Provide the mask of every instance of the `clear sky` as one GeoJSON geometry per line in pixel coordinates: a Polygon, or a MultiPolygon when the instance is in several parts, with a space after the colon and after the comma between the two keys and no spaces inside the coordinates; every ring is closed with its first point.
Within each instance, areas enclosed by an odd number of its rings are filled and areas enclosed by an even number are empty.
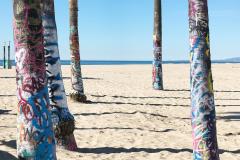
{"type": "MultiPolygon", "coordinates": [[[[153,21],[153,0],[79,0],[79,26],[81,59],[86,60],[152,60],[152,43],[153,21]]],[[[211,51],[212,59],[221,59],[235,57],[240,57],[240,0],[208,0],[209,4],[210,28],[211,51]]],[[[188,25],[188,0],[162,0],[163,34],[163,60],[188,60],[189,54],[188,25]]],[[[69,59],[70,55],[69,50],[69,23],[68,0],[55,0],[55,8],[58,31],[59,45],[61,59],[69,59]]],[[[2,58],[2,45],[4,41],[13,41],[12,20],[12,0],[1,0],[0,11],[0,42],[1,46],[0,53],[0,58],[2,58]]]]}

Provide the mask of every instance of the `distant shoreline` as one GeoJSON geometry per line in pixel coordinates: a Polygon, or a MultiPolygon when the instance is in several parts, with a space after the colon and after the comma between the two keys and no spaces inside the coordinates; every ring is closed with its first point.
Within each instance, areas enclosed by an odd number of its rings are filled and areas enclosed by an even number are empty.
{"type": "MultiPolygon", "coordinates": [[[[82,60],[81,63],[81,65],[139,65],[148,64],[152,64],[152,61],[127,61],[119,60],[121,61],[113,60],[82,60]]],[[[189,64],[189,61],[185,60],[178,60],[174,61],[175,60],[171,61],[163,61],[163,64],[189,64]]],[[[240,61],[238,62],[239,61],[223,60],[212,60],[213,65],[214,64],[218,64],[235,63],[240,63],[240,61]]],[[[70,60],[61,60],[61,65],[70,65],[70,60]]],[[[3,60],[0,60],[0,66],[3,66],[3,60]]],[[[15,61],[13,60],[11,60],[12,64],[15,65],[15,61]]]]}

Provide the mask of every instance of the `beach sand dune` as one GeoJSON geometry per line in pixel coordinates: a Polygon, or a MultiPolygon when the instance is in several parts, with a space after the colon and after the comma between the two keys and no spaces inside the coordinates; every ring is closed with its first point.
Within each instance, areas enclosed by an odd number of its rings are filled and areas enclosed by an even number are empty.
{"type": "MultiPolygon", "coordinates": [[[[151,65],[136,65],[82,66],[82,70],[84,79],[85,92],[89,101],[87,104],[81,104],[68,100],[69,107],[71,111],[75,116],[76,124],[75,136],[79,147],[76,152],[72,152],[60,149],[57,150],[57,155],[59,160],[122,160],[188,160],[192,159],[192,139],[191,134],[189,78],[189,64],[168,64],[163,66],[164,85],[165,91],[156,91],[152,89],[151,82],[151,65]]],[[[240,69],[240,64],[214,64],[212,68],[214,81],[215,98],[218,122],[217,120],[218,139],[221,160],[240,160],[240,69]]],[[[7,70],[0,69],[0,159],[16,159],[16,118],[17,100],[15,95],[16,89],[15,78],[15,69],[7,70]]],[[[70,70],[69,66],[63,66],[64,81],[67,94],[69,94],[71,90],[70,70]]]]}

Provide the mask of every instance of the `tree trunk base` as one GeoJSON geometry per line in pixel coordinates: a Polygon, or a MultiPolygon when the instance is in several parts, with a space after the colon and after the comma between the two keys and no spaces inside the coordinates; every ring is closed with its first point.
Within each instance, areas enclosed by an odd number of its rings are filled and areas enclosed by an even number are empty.
{"type": "Polygon", "coordinates": [[[158,85],[154,84],[153,87],[154,90],[164,90],[163,87],[163,86],[158,85]]]}
{"type": "Polygon", "coordinates": [[[71,134],[66,136],[60,139],[58,139],[57,144],[58,147],[64,149],[71,151],[76,151],[78,147],[77,148],[77,144],[73,133],[71,134]]]}
{"type": "Polygon", "coordinates": [[[20,156],[18,156],[18,160],[33,160],[33,158],[24,158],[20,156]]]}
{"type": "Polygon", "coordinates": [[[164,89],[160,87],[158,88],[153,87],[154,90],[164,90],[164,89]]]}
{"type": "Polygon", "coordinates": [[[70,93],[70,98],[74,101],[83,103],[87,102],[87,98],[86,95],[83,94],[78,92],[72,92],[74,93],[70,93]]]}
{"type": "Polygon", "coordinates": [[[54,130],[57,143],[57,145],[61,148],[72,151],[76,151],[77,147],[76,140],[75,140],[73,132],[75,128],[75,124],[74,120],[68,120],[70,121],[65,121],[59,122],[59,123],[55,128],[54,130]]]}

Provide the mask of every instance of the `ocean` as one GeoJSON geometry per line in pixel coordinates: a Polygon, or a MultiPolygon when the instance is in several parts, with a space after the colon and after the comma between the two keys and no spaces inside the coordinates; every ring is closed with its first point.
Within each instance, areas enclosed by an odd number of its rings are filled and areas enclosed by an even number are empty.
{"type": "MultiPolygon", "coordinates": [[[[109,60],[82,60],[81,63],[81,65],[135,65],[148,64],[152,64],[152,61],[125,61],[109,60]]],[[[163,64],[187,64],[190,62],[186,60],[177,60],[175,61],[163,61],[163,64]]],[[[225,60],[213,60],[212,63],[222,63],[220,64],[229,63],[238,63],[240,62],[225,60]]],[[[61,64],[64,65],[70,65],[70,60],[61,60],[61,64]]],[[[3,60],[0,60],[0,66],[3,66],[3,60]]],[[[15,61],[13,60],[11,60],[12,64],[15,65],[15,61]]]]}

